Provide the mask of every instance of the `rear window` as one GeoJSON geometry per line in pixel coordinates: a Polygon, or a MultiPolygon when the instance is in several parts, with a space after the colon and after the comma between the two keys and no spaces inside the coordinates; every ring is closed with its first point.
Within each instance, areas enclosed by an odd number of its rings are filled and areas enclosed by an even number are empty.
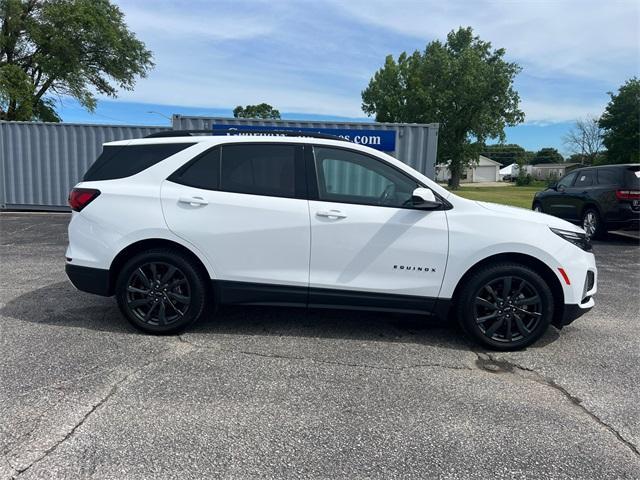
{"type": "Polygon", "coordinates": [[[636,166],[632,166],[625,169],[624,176],[624,184],[625,188],[635,190],[640,190],[640,165],[636,166]]]}
{"type": "Polygon", "coordinates": [[[172,144],[133,145],[127,146],[105,146],[102,153],[89,169],[83,177],[83,181],[88,181],[109,180],[123,178],[134,175],[183,150],[195,144],[193,143],[177,143],[172,144]]]}

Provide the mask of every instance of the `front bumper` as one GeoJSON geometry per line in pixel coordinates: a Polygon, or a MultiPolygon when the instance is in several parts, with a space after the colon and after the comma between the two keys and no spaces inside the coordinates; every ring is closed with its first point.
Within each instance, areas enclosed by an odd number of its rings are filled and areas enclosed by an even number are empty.
{"type": "Polygon", "coordinates": [[[79,290],[86,292],[103,296],[109,296],[114,295],[110,287],[109,270],[74,265],[67,263],[65,267],[66,274],[73,285],[79,290]]]}

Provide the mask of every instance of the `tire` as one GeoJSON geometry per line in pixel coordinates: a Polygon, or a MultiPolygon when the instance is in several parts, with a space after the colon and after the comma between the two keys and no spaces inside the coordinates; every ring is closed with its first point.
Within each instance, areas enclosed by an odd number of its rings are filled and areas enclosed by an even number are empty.
{"type": "Polygon", "coordinates": [[[116,298],[121,312],[135,328],[150,334],[164,335],[179,333],[200,319],[207,304],[208,283],[204,274],[194,262],[178,251],[170,249],[153,249],[133,257],[125,263],[116,280],[116,298]]]}
{"type": "Polygon", "coordinates": [[[603,223],[599,213],[595,208],[588,208],[583,211],[582,217],[582,227],[591,239],[599,239],[603,237],[606,231],[603,223]]]}
{"type": "Polygon", "coordinates": [[[541,203],[539,202],[535,202],[533,205],[532,210],[537,212],[544,213],[543,207],[541,203]]]}
{"type": "Polygon", "coordinates": [[[524,265],[508,263],[500,263],[483,268],[472,274],[462,286],[456,302],[455,312],[462,329],[476,342],[491,349],[506,351],[522,349],[536,342],[546,331],[553,318],[554,306],[553,294],[543,278],[534,270],[524,265]],[[508,288],[508,295],[504,295],[504,288],[508,288]]]}

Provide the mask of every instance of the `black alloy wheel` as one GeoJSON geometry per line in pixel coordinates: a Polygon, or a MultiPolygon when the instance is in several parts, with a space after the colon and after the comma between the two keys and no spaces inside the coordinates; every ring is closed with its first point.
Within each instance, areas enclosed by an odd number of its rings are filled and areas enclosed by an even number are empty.
{"type": "Polygon", "coordinates": [[[517,276],[506,276],[491,281],[484,285],[476,293],[474,318],[481,332],[487,337],[497,342],[511,343],[528,337],[536,328],[542,316],[542,301],[536,289],[524,279],[517,276]]]}
{"type": "Polygon", "coordinates": [[[159,326],[168,326],[183,318],[188,311],[191,303],[191,297],[189,284],[184,273],[175,266],[162,262],[149,262],[141,265],[130,274],[127,284],[127,307],[141,322],[159,326]]]}
{"type": "Polygon", "coordinates": [[[456,299],[456,305],[458,320],[465,331],[478,342],[487,347],[499,350],[517,350],[532,344],[544,334],[552,320],[554,300],[550,288],[539,274],[528,266],[516,264],[499,264],[479,269],[467,279],[456,299]]]}
{"type": "Polygon", "coordinates": [[[118,276],[116,287],[116,295],[121,312],[135,327],[148,333],[161,334],[168,334],[180,332],[201,317],[206,303],[207,287],[206,276],[199,266],[178,251],[159,249],[137,255],[127,262],[118,276]]]}

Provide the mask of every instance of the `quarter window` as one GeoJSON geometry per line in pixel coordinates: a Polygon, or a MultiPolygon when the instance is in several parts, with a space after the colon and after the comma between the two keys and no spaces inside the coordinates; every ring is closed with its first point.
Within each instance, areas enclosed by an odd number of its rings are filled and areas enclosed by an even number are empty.
{"type": "Polygon", "coordinates": [[[620,179],[619,170],[607,168],[605,169],[601,169],[597,170],[597,180],[599,185],[614,185],[619,183],[620,179]]]}
{"type": "Polygon", "coordinates": [[[326,201],[396,207],[408,206],[414,189],[418,186],[416,181],[380,161],[368,156],[347,150],[322,147],[314,147],[319,188],[319,199],[326,201]]]}
{"type": "Polygon", "coordinates": [[[293,145],[281,145],[275,144],[269,145],[261,144],[247,145],[226,145],[222,147],[220,185],[221,190],[229,192],[295,198],[296,194],[296,154],[301,148],[293,145]]]}
{"type": "Polygon", "coordinates": [[[174,182],[193,187],[202,189],[215,190],[219,189],[220,165],[220,148],[214,148],[205,152],[172,175],[169,179],[174,182]]]}

